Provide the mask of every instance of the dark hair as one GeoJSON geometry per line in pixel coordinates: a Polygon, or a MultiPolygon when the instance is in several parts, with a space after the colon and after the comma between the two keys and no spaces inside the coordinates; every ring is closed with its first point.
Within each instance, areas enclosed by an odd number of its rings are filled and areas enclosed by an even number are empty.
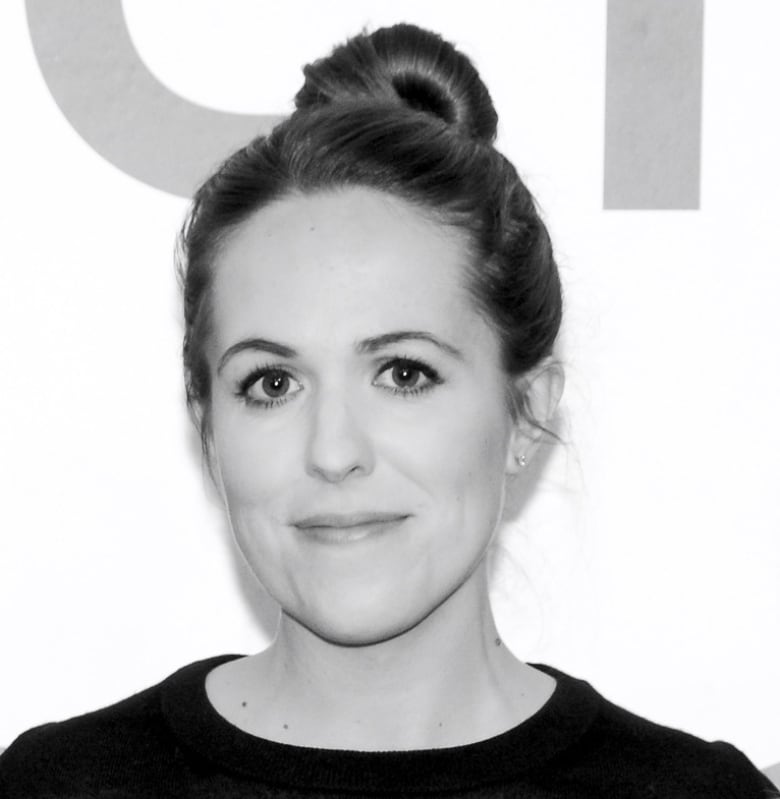
{"type": "MultiPolygon", "coordinates": [[[[465,283],[476,309],[490,322],[500,341],[504,369],[509,376],[521,375],[550,354],[560,325],[562,309],[561,289],[550,240],[531,195],[510,162],[493,147],[498,120],[490,96],[470,60],[437,34],[404,23],[353,37],[330,54],[304,68],[305,82],[295,98],[296,110],[267,136],[260,136],[229,157],[197,191],[178,240],[178,270],[183,290],[185,326],[183,353],[188,406],[199,426],[204,454],[210,434],[211,376],[205,346],[212,332],[211,297],[214,259],[226,237],[258,209],[283,196],[354,186],[374,188],[407,201],[438,222],[465,231],[470,251],[465,283]]],[[[513,406],[511,412],[528,414],[528,408],[513,406]]]]}

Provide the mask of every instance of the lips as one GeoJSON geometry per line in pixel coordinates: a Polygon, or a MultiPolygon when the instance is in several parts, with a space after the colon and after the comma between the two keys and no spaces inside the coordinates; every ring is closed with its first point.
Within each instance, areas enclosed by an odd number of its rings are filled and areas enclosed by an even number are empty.
{"type": "Polygon", "coordinates": [[[326,514],[308,517],[297,522],[296,527],[305,539],[323,545],[339,545],[339,550],[344,545],[381,540],[385,538],[385,534],[398,529],[408,517],[404,515],[381,513],[367,514],[338,515],[326,514]]]}
{"type": "Polygon", "coordinates": [[[400,514],[396,512],[356,512],[348,514],[328,513],[310,515],[297,520],[293,524],[300,529],[325,528],[345,529],[370,525],[377,525],[389,522],[397,522],[407,518],[407,514],[400,514]]]}

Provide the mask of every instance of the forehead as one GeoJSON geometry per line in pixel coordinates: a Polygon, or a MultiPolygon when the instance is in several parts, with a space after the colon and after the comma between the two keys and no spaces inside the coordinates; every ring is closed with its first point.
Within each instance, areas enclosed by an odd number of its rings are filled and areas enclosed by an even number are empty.
{"type": "Polygon", "coordinates": [[[267,335],[300,347],[344,344],[391,329],[422,329],[449,337],[492,335],[476,312],[464,286],[467,251],[465,233],[437,223],[406,202],[386,194],[362,188],[351,188],[335,192],[288,196],[258,211],[229,236],[215,260],[214,316],[217,344],[223,347],[244,336],[267,335]]]}

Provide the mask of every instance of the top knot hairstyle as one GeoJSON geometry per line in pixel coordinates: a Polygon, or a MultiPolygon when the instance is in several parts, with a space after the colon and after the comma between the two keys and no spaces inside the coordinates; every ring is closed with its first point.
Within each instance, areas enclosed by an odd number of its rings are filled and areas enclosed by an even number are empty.
{"type": "Polygon", "coordinates": [[[440,36],[412,25],[400,24],[389,28],[379,29],[372,34],[356,36],[334,50],[331,55],[304,67],[305,84],[295,97],[296,109],[308,109],[348,99],[366,102],[378,102],[383,100],[437,116],[463,136],[492,143],[496,135],[498,118],[487,90],[471,62],[440,36]]]}
{"type": "MultiPolygon", "coordinates": [[[[366,187],[388,193],[408,202],[435,221],[465,232],[470,255],[464,282],[475,307],[493,327],[499,339],[504,370],[510,378],[524,374],[551,353],[560,325],[562,310],[561,287],[549,237],[531,195],[510,162],[493,147],[498,120],[489,93],[469,59],[436,34],[406,23],[355,36],[328,55],[304,68],[305,81],[295,98],[296,110],[265,136],[259,136],[225,160],[197,191],[178,240],[178,271],[183,291],[185,326],[183,353],[187,401],[200,432],[205,455],[210,437],[211,372],[207,358],[207,343],[212,333],[211,300],[215,257],[224,239],[253,213],[281,197],[348,187],[366,187]]],[[[521,411],[532,421],[527,408],[508,405],[514,416],[521,411]]]]}

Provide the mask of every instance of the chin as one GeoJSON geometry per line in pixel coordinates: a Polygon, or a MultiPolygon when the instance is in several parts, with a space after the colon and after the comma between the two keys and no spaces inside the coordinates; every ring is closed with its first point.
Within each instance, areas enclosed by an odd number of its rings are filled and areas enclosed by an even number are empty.
{"type": "MultiPolygon", "coordinates": [[[[402,635],[417,624],[413,623],[410,627],[404,625],[392,625],[372,623],[368,619],[366,624],[345,622],[341,624],[337,623],[330,623],[308,626],[309,630],[323,640],[335,645],[346,647],[363,647],[377,645],[402,635]]],[[[306,621],[300,621],[305,625],[306,621]]]]}
{"type": "Polygon", "coordinates": [[[429,609],[400,608],[397,603],[366,602],[350,604],[343,602],[336,606],[332,605],[323,613],[323,605],[319,607],[316,613],[299,615],[288,613],[300,624],[325,641],[342,646],[368,646],[378,644],[404,634],[418,625],[429,613],[429,609]]]}

